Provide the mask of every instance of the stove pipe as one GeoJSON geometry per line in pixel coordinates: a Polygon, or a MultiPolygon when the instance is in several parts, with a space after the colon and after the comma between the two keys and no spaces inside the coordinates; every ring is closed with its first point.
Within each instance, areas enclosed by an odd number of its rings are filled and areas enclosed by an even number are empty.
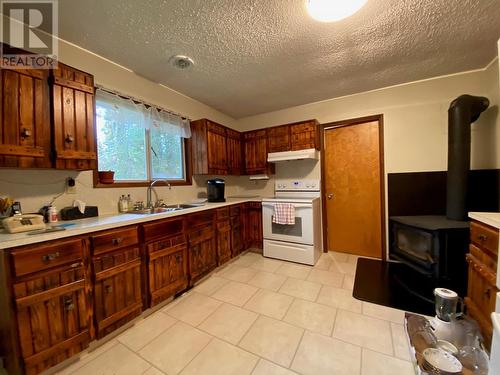
{"type": "Polygon", "coordinates": [[[467,95],[461,95],[451,103],[448,112],[448,161],[447,184],[447,206],[446,215],[448,219],[453,220],[463,221],[467,220],[466,204],[468,177],[470,166],[471,142],[471,123],[475,122],[479,118],[481,113],[487,109],[489,105],[489,101],[486,97],[482,97],[467,95]]]}

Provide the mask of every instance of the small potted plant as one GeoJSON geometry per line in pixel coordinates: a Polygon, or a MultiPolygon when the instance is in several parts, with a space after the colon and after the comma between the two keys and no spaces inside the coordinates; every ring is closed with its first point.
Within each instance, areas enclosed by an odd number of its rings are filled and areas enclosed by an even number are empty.
{"type": "Polygon", "coordinates": [[[98,178],[100,183],[107,184],[112,184],[114,181],[114,171],[108,170],[110,171],[98,171],[98,178]]]}

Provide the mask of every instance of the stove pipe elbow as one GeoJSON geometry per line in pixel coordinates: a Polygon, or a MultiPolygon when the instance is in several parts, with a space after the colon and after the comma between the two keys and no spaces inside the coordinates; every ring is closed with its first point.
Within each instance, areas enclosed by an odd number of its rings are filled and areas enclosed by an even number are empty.
{"type": "Polygon", "coordinates": [[[477,121],[480,116],[490,105],[488,98],[468,95],[462,95],[451,102],[448,112],[448,161],[447,184],[447,209],[446,214],[448,219],[463,221],[467,220],[467,210],[466,205],[468,178],[470,167],[471,141],[471,123],[477,121]]]}

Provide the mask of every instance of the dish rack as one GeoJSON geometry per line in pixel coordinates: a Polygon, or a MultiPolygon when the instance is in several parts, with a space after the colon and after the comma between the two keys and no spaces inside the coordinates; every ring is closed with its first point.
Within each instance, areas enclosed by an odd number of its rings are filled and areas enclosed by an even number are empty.
{"type": "MultiPolygon", "coordinates": [[[[415,347],[410,337],[408,330],[408,326],[407,322],[409,317],[419,315],[415,314],[406,312],[404,322],[405,335],[410,349],[410,355],[412,363],[414,367],[415,373],[417,375],[433,375],[440,374],[440,372],[429,372],[423,369],[422,366],[423,358],[419,358],[415,347]]],[[[463,374],[473,374],[464,367],[463,374]]],[[[483,348],[483,352],[487,355],[487,353],[483,348]]]]}

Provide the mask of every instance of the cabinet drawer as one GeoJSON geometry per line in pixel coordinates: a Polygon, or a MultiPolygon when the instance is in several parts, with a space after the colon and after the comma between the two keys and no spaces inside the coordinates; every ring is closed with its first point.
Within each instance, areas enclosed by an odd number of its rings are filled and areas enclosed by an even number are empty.
{"type": "Polygon", "coordinates": [[[188,234],[188,241],[190,246],[198,244],[198,243],[212,239],[214,236],[214,232],[212,228],[213,227],[204,227],[206,228],[201,228],[198,230],[193,231],[188,234]]]}
{"type": "Polygon", "coordinates": [[[230,217],[239,216],[241,212],[241,206],[239,205],[235,205],[237,206],[231,206],[230,209],[230,217]]]}
{"type": "Polygon", "coordinates": [[[478,245],[481,248],[488,250],[494,254],[498,254],[499,235],[498,230],[494,228],[478,222],[473,221],[471,224],[471,241],[478,245]]]}
{"type": "Polygon", "coordinates": [[[493,256],[489,253],[484,251],[477,247],[473,244],[470,244],[469,247],[470,254],[471,254],[480,261],[484,264],[484,265],[491,273],[496,275],[497,266],[497,262],[496,257],[493,256]]]}
{"type": "Polygon", "coordinates": [[[21,248],[17,250],[13,250],[11,254],[15,276],[20,276],[48,269],[49,268],[66,264],[78,263],[82,261],[83,239],[74,239],[43,246],[36,246],[36,248],[21,248]]]}
{"type": "Polygon", "coordinates": [[[174,247],[180,245],[186,244],[187,243],[185,235],[180,235],[176,236],[162,239],[148,244],[147,247],[148,254],[150,254],[174,247]]]}
{"type": "Polygon", "coordinates": [[[184,219],[182,217],[173,219],[163,220],[143,225],[144,240],[149,241],[155,238],[159,237],[163,237],[176,236],[182,234],[184,229],[184,219]]]}
{"type": "Polygon", "coordinates": [[[230,218],[229,217],[229,208],[225,207],[226,208],[221,208],[216,210],[216,217],[218,221],[226,219],[230,218]]]}
{"type": "Polygon", "coordinates": [[[187,228],[191,228],[194,226],[205,224],[211,224],[214,219],[214,213],[213,209],[208,211],[204,211],[194,214],[188,216],[186,220],[186,226],[187,228]]]}
{"type": "Polygon", "coordinates": [[[467,254],[466,259],[469,264],[468,277],[468,289],[467,296],[474,301],[474,302],[487,316],[495,310],[495,306],[497,289],[495,284],[496,282],[496,275],[489,270],[481,261],[471,254],[467,254]]]}
{"type": "Polygon", "coordinates": [[[137,227],[130,227],[128,228],[108,231],[95,235],[91,237],[93,246],[93,253],[96,254],[113,250],[137,244],[138,242],[138,238],[137,227]]]}

